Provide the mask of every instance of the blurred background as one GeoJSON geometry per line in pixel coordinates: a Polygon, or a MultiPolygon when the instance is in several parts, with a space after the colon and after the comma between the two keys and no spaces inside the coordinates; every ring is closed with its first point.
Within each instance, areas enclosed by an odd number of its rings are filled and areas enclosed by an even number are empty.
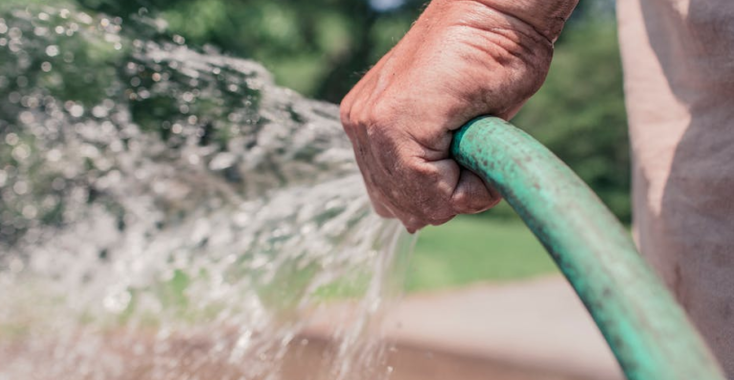
{"type": "MultiPolygon", "coordinates": [[[[421,12],[424,1],[401,0],[76,0],[76,5],[83,9],[120,17],[127,23],[134,23],[137,16],[153,16],[165,21],[169,35],[184,39],[187,45],[201,48],[209,46],[231,56],[250,58],[260,62],[273,73],[278,84],[295,90],[308,97],[337,103],[373,64],[397,42],[421,12]]],[[[557,44],[555,58],[546,84],[514,120],[514,124],[526,130],[547,146],[578,173],[623,222],[630,223],[630,180],[626,117],[624,108],[622,74],[612,0],[582,0],[557,44]]],[[[426,229],[421,235],[407,281],[408,291],[430,290],[463,285],[482,280],[508,280],[555,272],[555,266],[505,203],[496,209],[479,216],[461,217],[443,227],[426,229]]]]}
{"type": "MultiPolygon", "coordinates": [[[[337,103],[371,66],[400,39],[420,13],[424,2],[414,0],[166,0],[64,0],[53,4],[60,7],[65,3],[82,10],[119,17],[129,26],[154,18],[167,25],[159,25],[163,35],[149,38],[173,38],[195,48],[209,48],[231,56],[250,58],[260,62],[274,74],[277,84],[293,89],[308,97],[337,103]]],[[[545,144],[580,175],[623,222],[630,223],[630,178],[626,118],[623,100],[622,75],[612,0],[582,0],[556,46],[555,57],[547,83],[513,121],[545,144]]],[[[426,229],[421,235],[407,281],[408,291],[437,289],[468,284],[475,281],[517,279],[555,271],[555,267],[505,203],[497,208],[479,216],[461,217],[443,227],[426,229]]],[[[23,6],[32,3],[45,4],[45,0],[4,0],[5,6],[23,6]]],[[[122,33],[135,32],[135,27],[122,28],[122,33]]]]}

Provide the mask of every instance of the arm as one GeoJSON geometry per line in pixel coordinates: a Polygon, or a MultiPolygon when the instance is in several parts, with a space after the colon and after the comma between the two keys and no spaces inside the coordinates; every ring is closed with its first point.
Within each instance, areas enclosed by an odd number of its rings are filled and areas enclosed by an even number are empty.
{"type": "Polygon", "coordinates": [[[553,52],[553,44],[578,0],[433,0],[402,40],[371,69],[343,100],[341,106],[342,123],[354,147],[356,156],[375,210],[382,216],[399,218],[409,231],[413,232],[429,224],[443,224],[458,214],[482,212],[499,202],[499,196],[473,173],[462,168],[450,158],[449,151],[453,131],[476,116],[489,114],[508,119],[515,115],[527,99],[539,89],[546,77],[553,52]]]}

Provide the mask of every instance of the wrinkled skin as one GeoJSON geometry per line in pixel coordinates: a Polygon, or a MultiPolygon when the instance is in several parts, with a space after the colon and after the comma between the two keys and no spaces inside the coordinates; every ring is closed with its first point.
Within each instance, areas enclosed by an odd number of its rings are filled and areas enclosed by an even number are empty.
{"type": "Polygon", "coordinates": [[[534,6],[530,1],[506,0],[484,1],[434,0],[403,39],[373,67],[341,102],[341,117],[344,128],[352,142],[356,157],[375,210],[382,216],[399,218],[411,234],[426,225],[441,225],[459,214],[478,213],[497,205],[500,195],[473,173],[460,167],[450,156],[451,133],[478,115],[491,115],[510,119],[541,86],[548,72],[553,50],[553,43],[574,6],[574,1],[537,0],[540,5],[534,6]],[[546,11],[546,18],[524,10],[546,11]]]}

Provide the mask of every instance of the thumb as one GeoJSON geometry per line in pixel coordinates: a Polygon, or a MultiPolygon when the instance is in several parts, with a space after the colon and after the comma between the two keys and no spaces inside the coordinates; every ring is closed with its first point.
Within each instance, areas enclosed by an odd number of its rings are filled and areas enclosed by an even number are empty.
{"type": "Polygon", "coordinates": [[[451,205],[454,211],[458,214],[476,214],[487,210],[497,205],[501,200],[501,195],[487,183],[474,173],[467,169],[461,168],[460,176],[450,200],[451,205]]]}

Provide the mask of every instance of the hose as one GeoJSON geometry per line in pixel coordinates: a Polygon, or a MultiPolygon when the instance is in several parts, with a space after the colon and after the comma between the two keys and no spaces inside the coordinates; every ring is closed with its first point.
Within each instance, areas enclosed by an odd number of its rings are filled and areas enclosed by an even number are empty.
{"type": "Polygon", "coordinates": [[[629,380],[726,380],[718,364],[680,306],[637,251],[629,233],[579,177],[550,151],[527,134],[505,121],[494,117],[481,117],[468,123],[455,134],[451,153],[461,165],[476,173],[497,190],[519,215],[542,243],[579,296],[597,324],[629,380]]]}

